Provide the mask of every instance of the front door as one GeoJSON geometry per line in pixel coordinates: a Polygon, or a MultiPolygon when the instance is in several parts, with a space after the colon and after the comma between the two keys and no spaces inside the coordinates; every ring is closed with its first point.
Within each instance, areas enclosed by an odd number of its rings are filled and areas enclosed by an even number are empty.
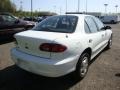
{"type": "Polygon", "coordinates": [[[102,37],[102,33],[99,33],[98,29],[95,22],[94,21],[91,16],[89,16],[85,17],[86,26],[87,25],[90,32],[87,34],[86,33],[86,37],[88,40],[88,44],[92,49],[92,55],[93,55],[99,52],[100,51],[102,46],[101,45],[102,39],[101,35],[102,37]]]}

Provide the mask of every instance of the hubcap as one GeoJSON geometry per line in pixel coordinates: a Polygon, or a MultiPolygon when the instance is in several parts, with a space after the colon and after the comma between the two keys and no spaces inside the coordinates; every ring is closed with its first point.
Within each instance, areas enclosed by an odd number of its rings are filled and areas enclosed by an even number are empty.
{"type": "Polygon", "coordinates": [[[110,39],[109,42],[109,47],[113,46],[112,45],[112,39],[110,39]]]}
{"type": "Polygon", "coordinates": [[[86,73],[88,68],[88,57],[84,57],[81,64],[80,72],[83,77],[86,73]]]}

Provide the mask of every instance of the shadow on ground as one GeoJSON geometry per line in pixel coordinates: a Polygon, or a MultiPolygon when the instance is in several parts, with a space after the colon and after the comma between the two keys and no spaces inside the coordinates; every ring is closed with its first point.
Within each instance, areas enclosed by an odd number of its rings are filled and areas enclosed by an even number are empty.
{"type": "Polygon", "coordinates": [[[0,45],[12,42],[14,41],[14,38],[8,37],[10,38],[2,38],[4,37],[0,38],[0,45]]]}
{"type": "MultiPolygon", "coordinates": [[[[43,76],[32,74],[33,73],[29,73],[21,69],[15,65],[8,67],[3,70],[0,71],[0,90],[67,90],[76,84],[80,82],[80,80],[75,80],[72,75],[72,74],[67,75],[63,77],[55,78],[41,77],[43,76]]],[[[97,55],[90,63],[90,65],[98,58],[101,53],[97,55]]],[[[107,50],[103,50],[103,52],[105,51],[107,50]]],[[[115,76],[120,76],[118,75],[117,75],[115,76]]]]}
{"type": "Polygon", "coordinates": [[[120,73],[116,73],[118,74],[115,74],[115,76],[120,78],[120,73]]]}
{"type": "Polygon", "coordinates": [[[74,81],[76,80],[72,79],[72,75],[68,75],[63,77],[57,78],[52,78],[44,77],[37,75],[32,74],[25,71],[21,69],[15,65],[11,66],[5,69],[0,71],[0,90],[66,90],[73,86],[74,85],[80,81],[74,81]]]}

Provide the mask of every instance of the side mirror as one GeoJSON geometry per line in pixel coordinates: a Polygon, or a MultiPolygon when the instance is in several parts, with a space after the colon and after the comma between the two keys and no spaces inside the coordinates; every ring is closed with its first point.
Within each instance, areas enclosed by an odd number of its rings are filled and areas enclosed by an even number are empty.
{"type": "Polygon", "coordinates": [[[15,22],[15,24],[18,24],[20,22],[19,19],[16,19],[15,22]]]}
{"type": "Polygon", "coordinates": [[[101,28],[101,30],[113,29],[109,26],[103,26],[105,27],[101,28]]]}
{"type": "Polygon", "coordinates": [[[109,26],[105,26],[105,29],[113,29],[109,26]]]}

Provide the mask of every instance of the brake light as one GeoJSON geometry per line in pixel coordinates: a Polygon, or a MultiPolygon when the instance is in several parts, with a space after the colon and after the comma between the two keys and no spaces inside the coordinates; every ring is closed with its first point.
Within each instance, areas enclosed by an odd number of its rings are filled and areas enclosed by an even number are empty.
{"type": "Polygon", "coordinates": [[[54,52],[61,53],[59,52],[63,52],[68,48],[65,46],[60,44],[50,43],[45,43],[41,44],[39,48],[41,51],[54,52]]]}

